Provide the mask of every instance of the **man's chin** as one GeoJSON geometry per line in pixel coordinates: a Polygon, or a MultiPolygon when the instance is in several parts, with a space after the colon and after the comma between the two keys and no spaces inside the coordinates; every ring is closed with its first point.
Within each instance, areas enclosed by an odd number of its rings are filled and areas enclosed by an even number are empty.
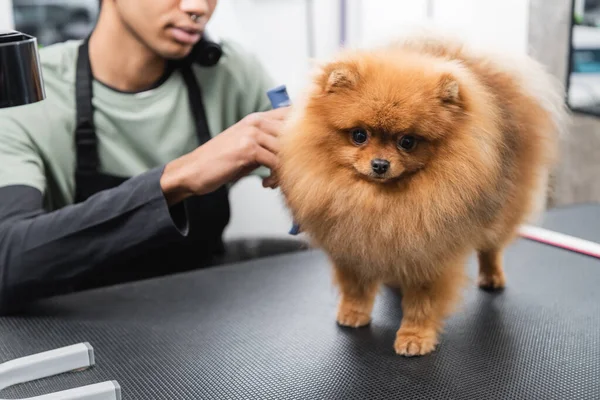
{"type": "Polygon", "coordinates": [[[193,46],[188,45],[184,45],[177,43],[174,45],[172,44],[169,49],[161,52],[161,56],[164,58],[175,61],[184,59],[192,52],[193,46]]]}

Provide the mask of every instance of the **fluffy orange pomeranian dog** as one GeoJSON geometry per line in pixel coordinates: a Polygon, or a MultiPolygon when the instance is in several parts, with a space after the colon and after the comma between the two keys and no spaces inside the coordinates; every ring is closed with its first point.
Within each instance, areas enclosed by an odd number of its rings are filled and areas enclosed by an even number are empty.
{"type": "Polygon", "coordinates": [[[411,356],[428,354],[436,348],[446,318],[455,310],[467,279],[466,261],[476,251],[479,263],[479,287],[493,289],[504,288],[503,251],[517,235],[520,224],[527,223],[544,208],[549,175],[558,157],[559,142],[567,116],[561,85],[534,60],[526,56],[512,58],[475,50],[457,40],[429,34],[418,34],[385,47],[363,50],[347,50],[320,66],[303,96],[295,104],[281,138],[280,164],[277,173],[285,204],[304,233],[329,256],[340,295],[336,321],[342,326],[357,327],[368,325],[379,286],[385,284],[401,289],[403,317],[393,346],[397,354],[411,356]]]}

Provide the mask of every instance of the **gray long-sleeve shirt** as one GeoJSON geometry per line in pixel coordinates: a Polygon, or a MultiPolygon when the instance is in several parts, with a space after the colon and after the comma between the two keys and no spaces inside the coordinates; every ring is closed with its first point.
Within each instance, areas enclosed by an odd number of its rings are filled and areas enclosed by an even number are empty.
{"type": "Polygon", "coordinates": [[[118,187],[98,193],[82,203],[67,206],[51,212],[44,211],[42,207],[42,193],[35,188],[23,185],[15,185],[0,188],[0,310],[7,310],[24,302],[51,295],[67,292],[72,285],[83,277],[92,275],[104,262],[125,252],[132,254],[179,239],[187,234],[188,228],[184,203],[169,208],[160,187],[159,182],[163,167],[154,169],[128,180],[118,187]]]}

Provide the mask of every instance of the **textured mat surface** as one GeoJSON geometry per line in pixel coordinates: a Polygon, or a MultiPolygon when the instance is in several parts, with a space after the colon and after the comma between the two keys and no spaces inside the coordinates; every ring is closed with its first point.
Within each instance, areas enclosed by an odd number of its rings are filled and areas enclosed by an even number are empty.
{"type": "MultiPolygon", "coordinates": [[[[406,399],[600,399],[600,261],[525,240],[516,242],[505,256],[508,288],[499,295],[477,290],[473,284],[466,293],[464,308],[450,319],[438,351],[426,357],[407,359],[394,355],[392,344],[401,316],[399,297],[384,289],[376,301],[372,326],[356,330],[339,328],[335,322],[336,292],[332,289],[329,268],[319,251],[276,257],[257,263],[251,262],[79,294],[40,303],[20,317],[0,318],[0,362],[17,357],[87,340],[95,347],[97,366],[87,371],[67,374],[9,388],[0,398],[22,398],[111,379],[120,382],[125,399],[406,399]]],[[[544,226],[600,241],[600,206],[586,206],[549,213],[544,226]]],[[[468,267],[474,278],[477,267],[473,261],[468,267]]]]}

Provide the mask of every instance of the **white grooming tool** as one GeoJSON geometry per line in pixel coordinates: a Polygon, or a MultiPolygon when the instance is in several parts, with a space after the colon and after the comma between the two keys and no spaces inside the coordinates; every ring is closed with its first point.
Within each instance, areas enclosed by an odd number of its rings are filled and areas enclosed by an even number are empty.
{"type": "MultiPolygon", "coordinates": [[[[65,373],[89,368],[95,364],[93,347],[88,343],[81,343],[14,359],[0,364],[0,391],[10,386],[65,373]]],[[[117,381],[108,381],[100,383],[39,396],[27,398],[22,400],[121,400],[121,389],[117,381]]]]}
{"type": "Polygon", "coordinates": [[[520,227],[519,232],[520,236],[535,241],[556,247],[586,255],[597,258],[600,258],[600,244],[573,236],[530,225],[524,225],[520,227]]]}

